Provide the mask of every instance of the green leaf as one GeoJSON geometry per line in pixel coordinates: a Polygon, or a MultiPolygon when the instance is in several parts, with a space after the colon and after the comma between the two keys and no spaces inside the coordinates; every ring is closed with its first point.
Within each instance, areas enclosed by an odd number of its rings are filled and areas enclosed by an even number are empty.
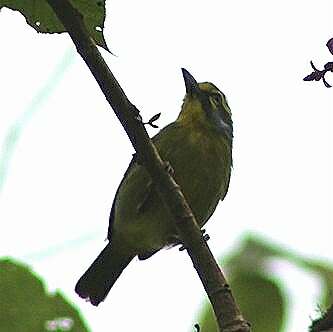
{"type": "Polygon", "coordinates": [[[240,307],[245,318],[251,323],[253,331],[259,332],[276,331],[282,331],[286,316],[287,307],[285,298],[278,282],[262,274],[254,272],[252,273],[246,273],[240,272],[232,276],[230,283],[236,300],[240,307]]]}
{"type": "MultiPolygon", "coordinates": [[[[252,331],[257,332],[278,331],[282,331],[285,321],[287,308],[285,298],[278,284],[275,280],[258,273],[246,273],[239,270],[237,273],[231,276],[230,283],[233,294],[238,304],[245,319],[251,323],[252,331]]],[[[207,304],[203,313],[200,326],[202,331],[213,332],[218,332],[217,324],[210,305],[207,304]]]]}
{"type": "MultiPolygon", "coordinates": [[[[60,33],[66,31],[64,27],[46,1],[47,0],[0,0],[0,10],[4,7],[19,11],[26,19],[27,23],[34,28],[37,32],[46,33],[60,33]]],[[[95,40],[96,44],[109,51],[103,34],[105,17],[105,0],[71,0],[72,5],[81,13],[90,36],[95,40]]]]}
{"type": "Polygon", "coordinates": [[[30,332],[43,331],[60,331],[83,332],[88,332],[88,329],[77,309],[65,299],[63,295],[58,291],[53,294],[46,293],[44,284],[27,266],[9,259],[0,259],[0,331],[30,332]]]}
{"type": "Polygon", "coordinates": [[[318,259],[314,259],[302,256],[283,247],[263,239],[260,236],[250,235],[244,237],[242,242],[240,248],[229,256],[222,265],[227,272],[231,275],[238,273],[239,270],[249,273],[257,271],[267,274],[272,275],[273,271],[269,267],[269,263],[276,259],[284,260],[304,270],[304,273],[316,274],[321,283],[321,290],[320,299],[318,299],[318,303],[322,309],[331,305],[333,297],[333,266],[330,262],[318,259]]]}
{"type": "Polygon", "coordinates": [[[333,265],[327,261],[305,257],[291,251],[284,247],[279,246],[257,236],[251,234],[244,237],[242,242],[240,248],[229,256],[222,265],[230,274],[236,269],[241,269],[249,271],[257,271],[259,270],[267,273],[271,273],[268,268],[269,264],[266,264],[275,259],[281,259],[287,261],[304,270],[305,273],[315,273],[322,284],[321,291],[321,298],[318,302],[325,307],[329,306],[332,302],[333,296],[333,265]]]}
{"type": "Polygon", "coordinates": [[[333,296],[333,265],[325,261],[313,260],[310,259],[308,260],[304,258],[298,263],[302,268],[318,275],[322,285],[321,290],[321,298],[319,302],[321,306],[326,307],[332,304],[333,296]]]}

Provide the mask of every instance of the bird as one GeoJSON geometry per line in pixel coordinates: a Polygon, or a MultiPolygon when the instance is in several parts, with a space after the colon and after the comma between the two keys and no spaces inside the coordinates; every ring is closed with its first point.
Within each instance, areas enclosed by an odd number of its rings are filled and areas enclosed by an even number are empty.
{"type": "MultiPolygon", "coordinates": [[[[161,157],[170,167],[172,175],[182,191],[200,227],[204,225],[212,215],[220,201],[224,199],[228,191],[232,166],[233,126],[231,111],[224,93],[219,90],[213,83],[207,82],[198,83],[192,75],[186,69],[182,68],[182,72],[185,85],[186,93],[177,119],[162,129],[152,139],[161,157]]],[[[110,214],[108,232],[108,243],[77,283],[75,287],[75,292],[95,306],[99,305],[106,297],[122,272],[136,255],[140,261],[147,259],[163,248],[181,244],[181,240],[178,236],[171,215],[160,198],[148,173],[143,165],[139,164],[134,156],[116,192],[110,214]]]]}

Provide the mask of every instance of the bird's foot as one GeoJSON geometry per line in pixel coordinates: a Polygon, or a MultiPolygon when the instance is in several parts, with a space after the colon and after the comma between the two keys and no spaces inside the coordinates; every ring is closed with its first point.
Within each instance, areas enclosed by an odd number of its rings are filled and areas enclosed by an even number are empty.
{"type": "MultiPolygon", "coordinates": [[[[205,229],[201,229],[201,232],[203,236],[203,239],[207,242],[210,238],[209,234],[205,234],[206,232],[206,230],[205,229]]],[[[179,247],[179,251],[183,251],[187,249],[184,245],[181,245],[180,249],[179,247]]]]}
{"type": "Polygon", "coordinates": [[[210,238],[209,234],[205,232],[207,231],[205,229],[201,229],[201,232],[205,241],[207,242],[210,238]]]}

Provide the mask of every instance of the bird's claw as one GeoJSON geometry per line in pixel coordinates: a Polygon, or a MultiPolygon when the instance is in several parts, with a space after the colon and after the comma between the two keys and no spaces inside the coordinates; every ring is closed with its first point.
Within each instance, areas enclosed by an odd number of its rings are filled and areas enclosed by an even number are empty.
{"type": "Polygon", "coordinates": [[[207,234],[205,229],[201,229],[201,232],[203,236],[203,239],[207,242],[210,238],[209,234],[207,234]]]}
{"type": "MultiPolygon", "coordinates": [[[[206,232],[206,230],[205,229],[201,229],[201,232],[203,236],[203,238],[205,241],[206,243],[210,238],[209,234],[205,234],[206,232]]],[[[180,249],[179,247],[179,251],[183,251],[187,249],[184,245],[181,245],[180,249]]]]}

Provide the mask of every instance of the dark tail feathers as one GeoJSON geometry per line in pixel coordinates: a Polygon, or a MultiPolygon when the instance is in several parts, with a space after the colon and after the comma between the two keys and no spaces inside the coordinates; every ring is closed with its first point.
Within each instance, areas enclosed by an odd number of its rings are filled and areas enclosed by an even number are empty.
{"type": "Polygon", "coordinates": [[[134,255],[129,255],[126,250],[120,250],[119,246],[114,247],[109,243],[102,251],[92,264],[79,280],[76,285],[75,292],[82,298],[88,299],[92,304],[96,306],[103,301],[118,278],[124,269],[130,262],[133,259],[134,255]]]}

